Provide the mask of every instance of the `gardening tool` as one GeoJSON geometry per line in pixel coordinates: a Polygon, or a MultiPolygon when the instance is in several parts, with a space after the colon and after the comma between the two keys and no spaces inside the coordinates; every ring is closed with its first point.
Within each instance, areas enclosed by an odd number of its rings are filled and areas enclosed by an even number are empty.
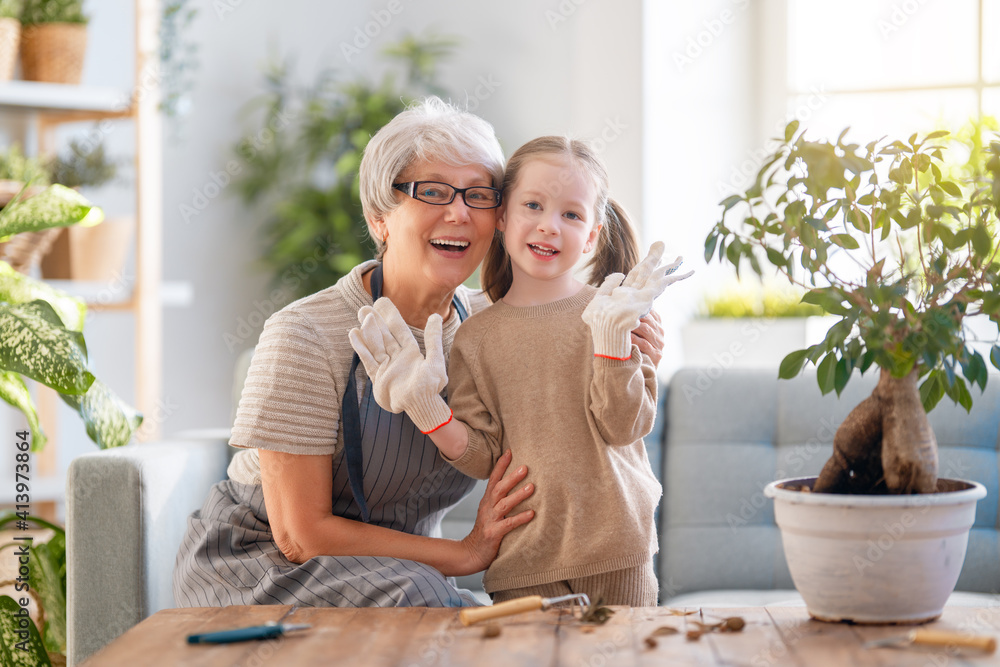
{"type": "Polygon", "coordinates": [[[913,645],[974,649],[987,653],[992,653],[996,650],[997,642],[993,636],[983,635],[977,635],[947,630],[923,629],[910,630],[906,635],[868,641],[862,645],[867,649],[889,647],[905,647],[913,645]]]}
{"type": "Polygon", "coordinates": [[[482,621],[537,610],[546,610],[559,603],[570,602],[580,606],[582,612],[590,606],[589,596],[581,593],[549,598],[544,598],[538,595],[519,598],[489,606],[463,609],[460,613],[460,619],[463,625],[467,626],[482,621]]]}
{"type": "Polygon", "coordinates": [[[288,632],[308,629],[312,626],[308,624],[284,624],[282,621],[292,614],[299,606],[293,605],[283,616],[276,621],[269,621],[262,625],[252,626],[203,634],[189,635],[186,643],[193,644],[199,644],[203,643],[216,644],[233,643],[241,641],[271,639],[281,636],[288,632]]]}

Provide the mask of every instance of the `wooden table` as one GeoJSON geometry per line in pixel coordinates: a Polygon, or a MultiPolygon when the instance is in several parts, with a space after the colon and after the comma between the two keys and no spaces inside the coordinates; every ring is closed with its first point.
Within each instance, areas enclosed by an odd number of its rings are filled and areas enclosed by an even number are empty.
{"type": "MultiPolygon", "coordinates": [[[[380,666],[430,667],[434,665],[531,665],[587,667],[662,665],[741,665],[756,667],[791,665],[804,667],[843,666],[955,667],[970,665],[1000,665],[1000,656],[940,649],[864,649],[861,644],[867,640],[906,634],[906,626],[859,626],[811,621],[803,607],[702,608],[685,617],[665,608],[617,608],[613,617],[602,626],[583,626],[564,611],[531,612],[498,620],[500,636],[487,638],[481,625],[462,627],[455,609],[400,608],[388,609],[298,609],[288,622],[312,624],[312,629],[272,640],[223,645],[187,645],[187,634],[226,629],[277,620],[288,610],[288,606],[178,609],[164,610],[148,618],[86,661],[87,666],[182,665],[196,666],[349,664],[380,666]],[[732,616],[741,616],[747,624],[740,633],[706,634],[694,641],[684,638],[687,629],[732,616]],[[653,647],[645,641],[657,627],[674,627],[679,634],[657,636],[653,647]]],[[[1000,635],[1000,599],[995,607],[949,607],[938,621],[924,627],[1000,635]]]]}

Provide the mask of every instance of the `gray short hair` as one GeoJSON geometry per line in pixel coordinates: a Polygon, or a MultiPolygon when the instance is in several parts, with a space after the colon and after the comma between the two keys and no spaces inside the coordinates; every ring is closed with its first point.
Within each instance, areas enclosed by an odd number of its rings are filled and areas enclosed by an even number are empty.
{"type": "Polygon", "coordinates": [[[401,112],[375,134],[365,148],[359,171],[360,196],[365,217],[379,258],[384,251],[384,244],[372,233],[372,221],[382,218],[400,205],[391,186],[406,168],[416,161],[440,161],[453,166],[482,165],[490,175],[493,187],[499,188],[502,184],[504,167],[503,153],[491,124],[477,116],[435,97],[428,97],[401,112]]]}

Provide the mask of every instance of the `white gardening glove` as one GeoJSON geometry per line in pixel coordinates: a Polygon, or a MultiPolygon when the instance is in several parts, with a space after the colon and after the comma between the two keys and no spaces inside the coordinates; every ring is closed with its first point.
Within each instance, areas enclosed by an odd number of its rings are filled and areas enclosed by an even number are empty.
{"type": "Polygon", "coordinates": [[[648,255],[623,278],[621,273],[612,274],[607,277],[592,300],[582,314],[582,319],[590,326],[594,343],[595,356],[624,360],[631,357],[631,343],[630,332],[639,326],[639,319],[651,311],[653,302],[669,285],[692,275],[693,271],[680,275],[668,275],[679,267],[683,259],[679,257],[670,265],[658,266],[664,251],[664,243],[656,242],[651,247],[648,255]]]}
{"type": "Polygon", "coordinates": [[[350,342],[363,364],[372,383],[373,394],[380,407],[394,413],[405,412],[422,433],[430,433],[451,420],[452,412],[440,395],[448,381],[442,345],[442,317],[433,313],[428,319],[424,332],[426,357],[420,353],[418,344],[408,326],[390,300],[384,297],[375,302],[374,307],[366,306],[360,309],[358,315],[361,326],[347,332],[350,342]]]}

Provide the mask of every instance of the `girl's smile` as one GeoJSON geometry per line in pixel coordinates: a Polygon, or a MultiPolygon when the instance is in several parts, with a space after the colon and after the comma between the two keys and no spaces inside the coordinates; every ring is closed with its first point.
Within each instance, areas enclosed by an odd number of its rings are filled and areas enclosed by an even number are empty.
{"type": "Polygon", "coordinates": [[[504,233],[505,244],[512,264],[513,280],[511,288],[503,298],[510,305],[538,305],[574,295],[583,285],[573,277],[573,270],[583,255],[591,250],[601,227],[596,221],[597,187],[585,170],[571,158],[561,155],[547,155],[525,163],[511,191],[505,194],[505,201],[497,227],[504,233]]]}

